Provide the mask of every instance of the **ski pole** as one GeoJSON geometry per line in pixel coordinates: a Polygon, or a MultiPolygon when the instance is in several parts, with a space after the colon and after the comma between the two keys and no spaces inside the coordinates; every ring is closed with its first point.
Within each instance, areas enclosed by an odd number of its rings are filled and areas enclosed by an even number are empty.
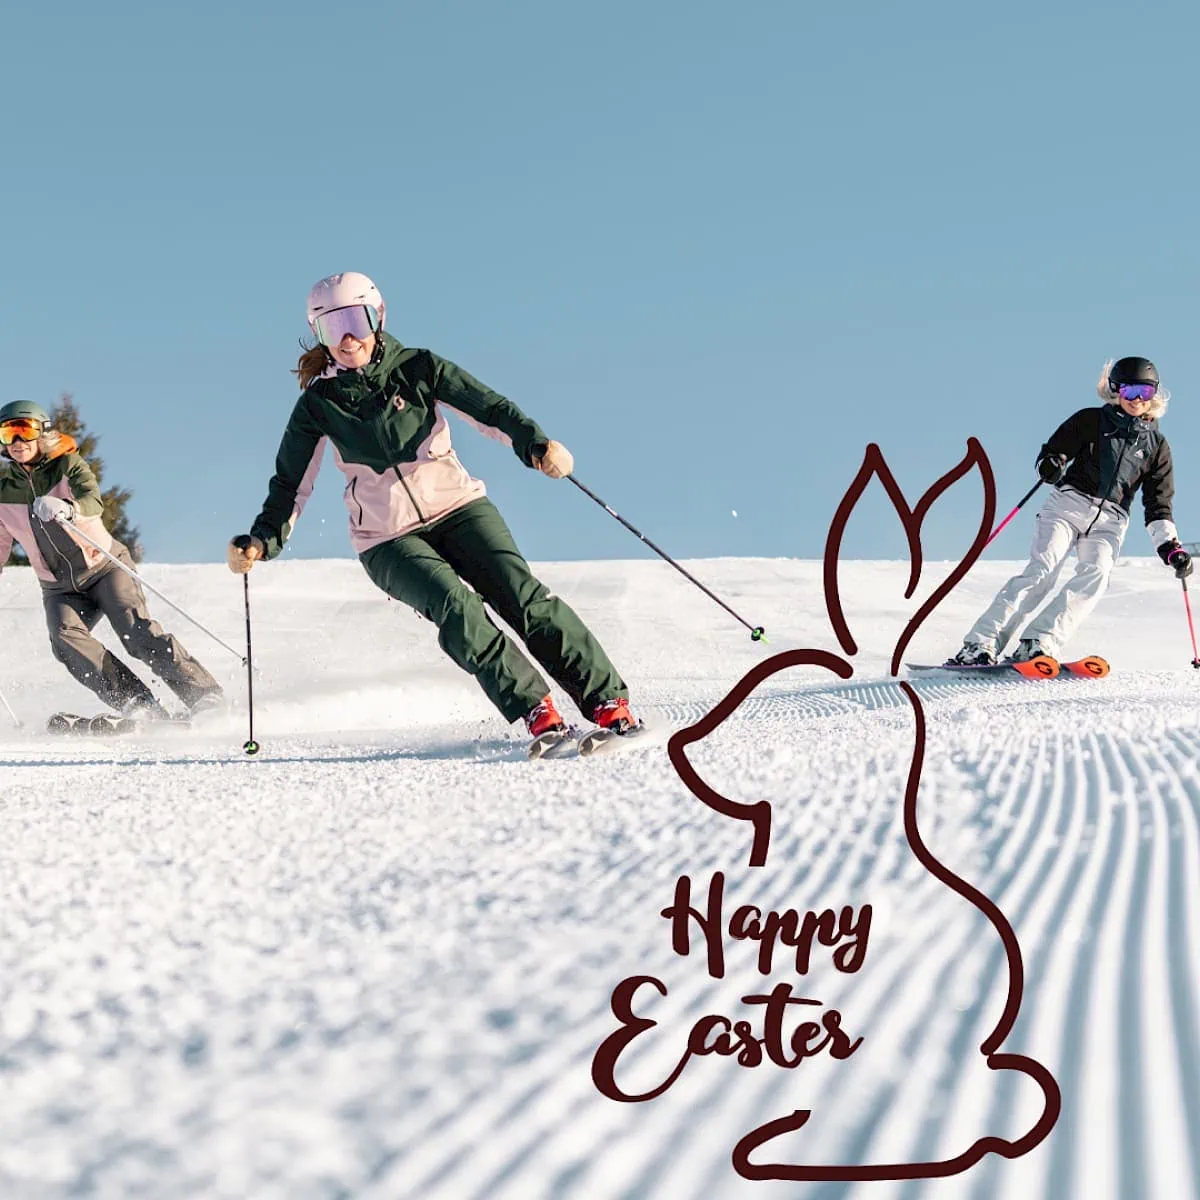
{"type": "Polygon", "coordinates": [[[1186,578],[1180,578],[1193,650],[1193,658],[1191,666],[1200,670],[1200,653],[1197,649],[1196,636],[1186,578]]]}
{"type": "Polygon", "coordinates": [[[243,662],[245,657],[164,595],[80,529],[63,518],[58,516],[59,524],[70,525],[70,536],[81,538],[108,559],[141,586],[152,592],[186,619],[243,662]]]}
{"type": "Polygon", "coordinates": [[[21,722],[15,713],[2,691],[0,691],[0,702],[3,702],[4,707],[7,711],[15,727],[19,729],[23,727],[21,722]]]}
{"type": "MultiPolygon", "coordinates": [[[[246,652],[248,707],[248,719],[249,725],[248,738],[243,747],[245,754],[254,755],[260,748],[254,738],[253,727],[253,678],[251,627],[248,572],[243,574],[245,618],[246,624],[246,652]]],[[[237,545],[244,539],[246,544],[238,547],[244,549],[249,543],[249,536],[240,534],[233,542],[237,545]]]]}
{"type": "Polygon", "coordinates": [[[621,516],[592,491],[572,475],[566,475],[570,481],[657,554],[682,574],[693,584],[729,613],[738,621],[751,631],[751,641],[767,641],[763,626],[753,626],[700,582],[685,569],[621,516]]]}
{"type": "Polygon", "coordinates": [[[983,546],[984,550],[991,543],[1041,486],[1046,481],[1039,479],[1005,518],[1000,523],[991,534],[983,546]]]}

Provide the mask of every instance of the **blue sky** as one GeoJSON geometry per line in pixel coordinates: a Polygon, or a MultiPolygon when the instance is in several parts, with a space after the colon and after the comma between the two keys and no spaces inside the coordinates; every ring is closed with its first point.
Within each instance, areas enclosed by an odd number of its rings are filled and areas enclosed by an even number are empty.
{"type": "MultiPolygon", "coordinates": [[[[364,270],[384,290],[392,333],[451,358],[514,400],[575,452],[577,476],[672,554],[820,556],[830,517],[871,441],[879,443],[912,499],[960,457],[967,436],[980,437],[996,468],[1002,512],[1027,489],[1037,447],[1071,411],[1095,402],[1094,381],[1106,356],[1149,355],[1176,398],[1163,425],[1177,458],[1177,520],[1185,539],[1200,539],[1200,487],[1190,469],[1199,432],[1197,72],[1200,11],[1194,3],[746,3],[370,3],[46,4],[12,0],[0,10],[0,76],[6,97],[0,307],[8,365],[1,398],[49,401],[70,390],[101,442],[111,481],[130,486],[149,559],[210,562],[257,514],[295,391],[294,366],[309,284],[333,270],[364,270]]],[[[529,558],[638,557],[642,545],[576,490],[523,469],[509,453],[460,426],[455,445],[470,470],[485,478],[529,558]]],[[[288,554],[349,555],[339,475],[329,461],[288,554]]],[[[854,518],[844,552],[857,557],[902,557],[901,525],[873,500],[854,518]]],[[[929,557],[958,557],[979,517],[969,494],[935,509],[926,532],[929,557]]],[[[988,554],[1022,558],[1031,526],[1021,517],[988,554]]],[[[1148,554],[1139,504],[1127,552],[1148,554]]]]}

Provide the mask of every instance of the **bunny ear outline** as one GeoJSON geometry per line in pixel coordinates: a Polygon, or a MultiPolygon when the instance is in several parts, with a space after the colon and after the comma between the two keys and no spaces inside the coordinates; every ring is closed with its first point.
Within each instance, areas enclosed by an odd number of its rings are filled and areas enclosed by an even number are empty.
{"type": "Polygon", "coordinates": [[[831,523],[824,556],[824,585],[827,611],[840,646],[849,655],[856,655],[858,647],[851,633],[843,608],[838,579],[839,557],[845,530],[854,509],[873,477],[877,477],[888,495],[906,533],[910,556],[910,575],[904,598],[911,598],[920,582],[923,559],[920,533],[925,516],[942,494],[977,468],[983,485],[983,507],[978,532],[967,552],[955,569],[934,591],[907,624],[896,644],[890,664],[891,675],[897,675],[907,646],[923,622],[966,574],[982,553],[995,520],[996,504],[995,481],[990,462],[980,442],[973,437],[967,439],[967,450],[962,460],[937,480],[920,498],[915,508],[910,508],[878,445],[872,443],[867,446],[861,468],[844,496],[831,523]]]}
{"type": "MultiPolygon", "coordinates": [[[[981,554],[995,518],[995,485],[990,463],[978,439],[968,438],[965,457],[926,491],[914,510],[910,508],[877,444],[868,444],[861,468],[842,499],[831,524],[824,557],[824,586],[827,611],[841,647],[851,656],[858,651],[842,608],[838,580],[838,560],[845,529],[855,507],[873,477],[878,477],[899,515],[908,538],[912,566],[906,596],[910,598],[919,583],[922,564],[920,531],[926,512],[943,493],[975,468],[979,469],[984,488],[984,504],[979,531],[963,560],[910,620],[896,646],[891,665],[892,675],[897,674],[904,649],[925,618],[961,579],[981,554]]],[[[764,680],[782,670],[799,666],[818,666],[844,680],[853,676],[853,667],[847,660],[825,650],[809,648],[778,653],[758,664],[700,721],[671,735],[667,752],[677,774],[693,795],[719,814],[749,823],[754,833],[749,862],[750,867],[764,866],[769,851],[773,805],[765,799],[747,805],[723,796],[707,784],[687,759],[686,748],[713,733],[764,680]]]]}

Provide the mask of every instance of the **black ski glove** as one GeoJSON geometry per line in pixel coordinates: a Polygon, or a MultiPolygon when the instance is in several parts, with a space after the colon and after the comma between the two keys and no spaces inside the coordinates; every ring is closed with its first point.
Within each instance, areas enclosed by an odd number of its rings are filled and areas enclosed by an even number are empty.
{"type": "Polygon", "coordinates": [[[1065,455],[1048,455],[1040,460],[1037,465],[1038,472],[1042,480],[1053,485],[1057,484],[1064,478],[1067,468],[1067,459],[1065,455]]]}
{"type": "Polygon", "coordinates": [[[1182,547],[1178,541],[1173,540],[1157,547],[1157,553],[1166,565],[1173,568],[1177,577],[1181,580],[1192,574],[1193,568],[1191,557],[1182,547]]]}

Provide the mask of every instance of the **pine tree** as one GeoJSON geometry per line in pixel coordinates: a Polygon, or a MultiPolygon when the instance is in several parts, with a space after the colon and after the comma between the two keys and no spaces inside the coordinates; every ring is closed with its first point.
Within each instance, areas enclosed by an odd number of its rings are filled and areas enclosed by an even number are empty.
{"type": "MultiPolygon", "coordinates": [[[[126,546],[135,562],[141,562],[143,550],[138,529],[130,524],[125,507],[132,497],[132,490],[115,486],[103,489],[104,462],[96,453],[98,438],[87,430],[71,394],[65,392],[49,413],[54,430],[75,438],[78,453],[89,463],[101,487],[102,515],[104,524],[114,537],[126,546]]],[[[27,565],[27,557],[15,543],[7,565],[27,565]]]]}

